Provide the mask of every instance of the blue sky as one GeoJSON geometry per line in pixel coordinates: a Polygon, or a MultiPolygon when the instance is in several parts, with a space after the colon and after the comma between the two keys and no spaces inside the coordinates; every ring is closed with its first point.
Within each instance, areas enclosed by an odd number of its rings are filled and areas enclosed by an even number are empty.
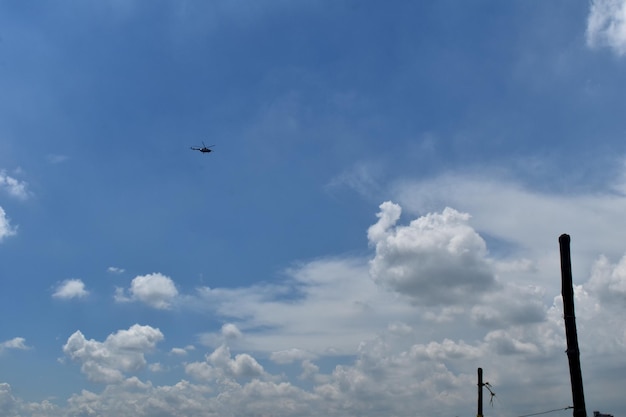
{"type": "Polygon", "coordinates": [[[623,320],[626,296],[626,141],[626,96],[626,2],[622,0],[570,1],[457,1],[281,0],[21,2],[0,0],[0,409],[5,416],[468,416],[476,414],[476,368],[482,367],[497,396],[484,415],[516,416],[568,407],[571,399],[560,294],[558,235],[570,233],[587,410],[624,415],[623,384],[626,329],[623,320]],[[189,147],[214,144],[213,153],[200,154],[189,147]]]}

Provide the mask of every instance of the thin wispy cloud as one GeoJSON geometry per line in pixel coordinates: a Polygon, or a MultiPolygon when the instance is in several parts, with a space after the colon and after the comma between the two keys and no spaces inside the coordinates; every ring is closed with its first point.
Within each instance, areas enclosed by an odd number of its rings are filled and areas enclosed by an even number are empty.
{"type": "Polygon", "coordinates": [[[50,154],[46,156],[47,161],[52,164],[60,164],[65,162],[69,160],[69,156],[60,154],[50,154]]]}

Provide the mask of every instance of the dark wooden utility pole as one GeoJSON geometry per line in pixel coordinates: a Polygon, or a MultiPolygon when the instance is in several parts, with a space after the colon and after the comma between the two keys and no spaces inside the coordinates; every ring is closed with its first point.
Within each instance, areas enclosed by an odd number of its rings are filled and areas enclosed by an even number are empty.
{"type": "Polygon", "coordinates": [[[482,396],[483,388],[483,369],[479,367],[478,370],[478,398],[477,413],[477,417],[483,417],[483,394],[482,396]]]}
{"type": "Polygon", "coordinates": [[[559,238],[562,279],[562,295],[567,347],[566,353],[568,357],[573,401],[573,417],[587,417],[585,404],[580,361],[574,306],[574,296],[572,278],[570,247],[570,236],[566,234],[562,234],[559,238]]]}

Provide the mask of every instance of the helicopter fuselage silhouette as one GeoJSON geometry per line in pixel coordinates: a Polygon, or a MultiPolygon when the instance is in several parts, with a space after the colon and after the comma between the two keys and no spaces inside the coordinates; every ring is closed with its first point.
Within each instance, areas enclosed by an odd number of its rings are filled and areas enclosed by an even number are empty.
{"type": "Polygon", "coordinates": [[[203,147],[190,147],[190,149],[199,151],[202,153],[208,153],[212,152],[211,147],[215,146],[216,145],[211,145],[207,147],[203,141],[203,147]]]}

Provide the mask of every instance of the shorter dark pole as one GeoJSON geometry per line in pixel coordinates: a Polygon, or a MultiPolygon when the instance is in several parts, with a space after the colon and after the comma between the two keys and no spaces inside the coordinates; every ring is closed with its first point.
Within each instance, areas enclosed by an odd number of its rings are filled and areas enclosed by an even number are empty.
{"type": "Polygon", "coordinates": [[[483,380],[483,369],[479,367],[478,370],[478,400],[477,417],[483,417],[483,398],[482,394],[483,380]]]}
{"type": "Polygon", "coordinates": [[[561,261],[563,306],[567,346],[566,352],[568,357],[573,401],[573,417],[587,417],[584,395],[581,367],[574,308],[574,296],[572,278],[570,247],[570,236],[566,234],[562,234],[559,238],[561,261]]]}

